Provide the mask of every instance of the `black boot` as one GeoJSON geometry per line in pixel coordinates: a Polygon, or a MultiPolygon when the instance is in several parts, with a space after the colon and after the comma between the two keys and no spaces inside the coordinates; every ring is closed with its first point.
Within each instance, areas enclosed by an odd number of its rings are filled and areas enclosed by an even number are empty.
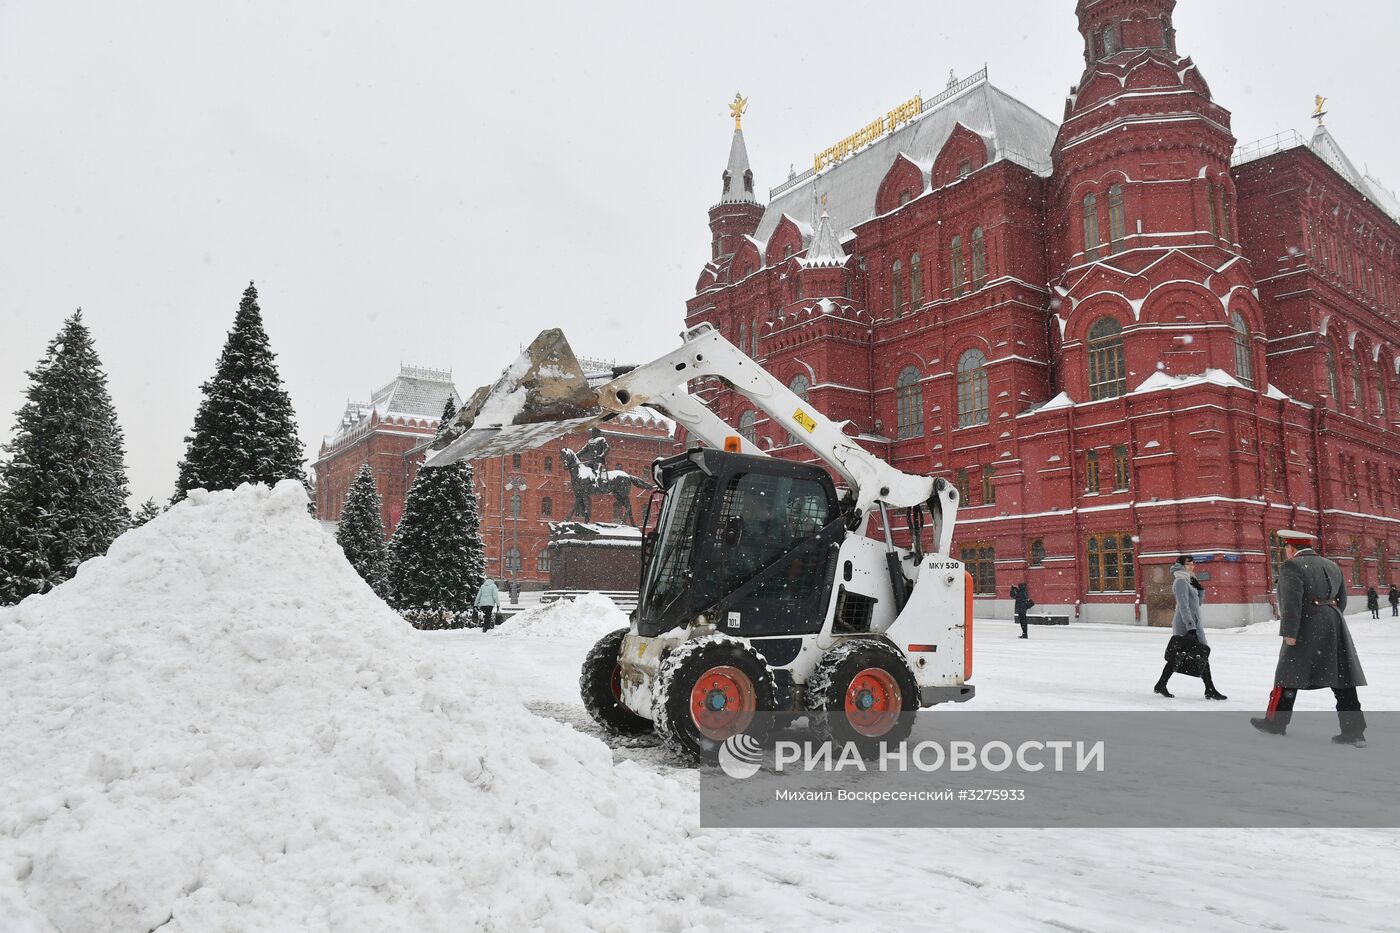
{"type": "Polygon", "coordinates": [[[1363,733],[1348,733],[1344,732],[1333,736],[1331,740],[1333,743],[1349,745],[1359,748],[1364,748],[1367,744],[1363,733]]]}
{"type": "Polygon", "coordinates": [[[1172,698],[1175,696],[1167,690],[1167,685],[1168,681],[1174,670],[1173,662],[1169,661],[1164,667],[1158,681],[1154,686],[1154,692],[1168,698],[1172,698]]]}
{"type": "Polygon", "coordinates": [[[1284,735],[1286,730],[1286,726],[1266,717],[1252,717],[1250,720],[1251,725],[1259,731],[1271,734],[1284,735]]]}
{"type": "Polygon", "coordinates": [[[1222,693],[1217,690],[1213,682],[1208,663],[1202,673],[1202,677],[1205,689],[1205,698],[1211,700],[1227,700],[1228,698],[1222,693]]]}

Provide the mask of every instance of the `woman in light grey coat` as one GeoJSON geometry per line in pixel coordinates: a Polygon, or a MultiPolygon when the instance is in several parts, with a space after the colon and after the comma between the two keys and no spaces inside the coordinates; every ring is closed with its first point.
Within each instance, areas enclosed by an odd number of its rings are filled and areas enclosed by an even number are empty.
{"type": "Polygon", "coordinates": [[[1168,680],[1173,673],[1178,672],[1203,678],[1206,699],[1223,700],[1227,698],[1215,688],[1211,675],[1208,658],[1210,651],[1201,619],[1201,608],[1204,598],[1204,586],[1194,577],[1194,559],[1189,555],[1181,555],[1173,568],[1173,592],[1176,604],[1172,625],[1173,633],[1165,653],[1165,666],[1153,691],[1169,698],[1173,696],[1167,689],[1168,680]]]}

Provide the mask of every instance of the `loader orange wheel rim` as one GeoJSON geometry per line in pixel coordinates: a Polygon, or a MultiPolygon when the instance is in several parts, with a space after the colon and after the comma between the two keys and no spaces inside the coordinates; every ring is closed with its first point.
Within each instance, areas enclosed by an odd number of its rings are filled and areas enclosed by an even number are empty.
{"type": "Polygon", "coordinates": [[[845,695],[845,713],[851,728],[862,736],[877,737],[887,734],[895,724],[902,710],[902,694],[898,684],[891,673],[883,668],[871,667],[859,671],[852,679],[845,695]]]}
{"type": "Polygon", "coordinates": [[[615,701],[621,702],[622,696],[622,673],[620,663],[615,663],[610,678],[610,687],[612,695],[615,701]]]}
{"type": "Polygon", "coordinates": [[[726,665],[710,668],[699,676],[693,686],[690,698],[691,717],[697,729],[704,737],[717,741],[722,741],[745,730],[752,721],[756,711],[756,692],[751,678],[738,668],[726,665]]]}

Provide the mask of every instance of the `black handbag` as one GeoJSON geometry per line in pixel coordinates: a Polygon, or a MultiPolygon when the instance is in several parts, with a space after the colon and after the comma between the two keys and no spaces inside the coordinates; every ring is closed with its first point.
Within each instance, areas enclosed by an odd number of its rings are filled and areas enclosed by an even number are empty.
{"type": "Polygon", "coordinates": [[[1209,646],[1201,643],[1193,630],[1186,635],[1172,635],[1164,653],[1164,660],[1172,664],[1174,672],[1196,677],[1200,677],[1207,666],[1210,650],[1209,646]]]}

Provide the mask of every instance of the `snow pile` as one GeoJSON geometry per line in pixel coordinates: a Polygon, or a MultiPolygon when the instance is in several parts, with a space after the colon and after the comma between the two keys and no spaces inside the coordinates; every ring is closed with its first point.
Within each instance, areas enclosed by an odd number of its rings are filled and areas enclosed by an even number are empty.
{"type": "Polygon", "coordinates": [[[703,839],[686,837],[696,799],[678,783],[625,762],[615,766],[606,745],[525,710],[514,688],[483,668],[464,678],[438,667],[414,632],[377,599],[305,511],[305,495],[297,483],[209,494],[198,490],[186,502],[114,542],[108,557],[87,562],[73,581],[0,614],[0,901],[0,921],[15,917],[16,884],[30,907],[63,931],[377,930],[681,929],[709,920],[700,899],[716,892],[703,839]]]}
{"type": "Polygon", "coordinates": [[[537,608],[520,612],[493,630],[493,634],[533,638],[595,642],[605,634],[629,626],[629,618],[608,597],[593,591],[568,600],[561,599],[537,608]]]}

